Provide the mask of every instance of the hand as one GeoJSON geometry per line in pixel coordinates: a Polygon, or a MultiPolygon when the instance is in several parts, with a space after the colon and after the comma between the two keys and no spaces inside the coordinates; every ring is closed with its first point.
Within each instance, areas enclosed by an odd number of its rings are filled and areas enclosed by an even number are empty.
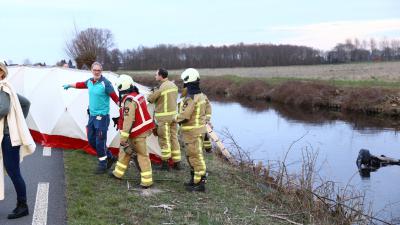
{"type": "Polygon", "coordinates": [[[68,90],[71,86],[72,85],[66,84],[62,86],[65,90],[68,90]]]}
{"type": "Polygon", "coordinates": [[[209,125],[212,130],[213,130],[213,124],[212,126],[211,122],[207,122],[208,126],[209,125]]]}

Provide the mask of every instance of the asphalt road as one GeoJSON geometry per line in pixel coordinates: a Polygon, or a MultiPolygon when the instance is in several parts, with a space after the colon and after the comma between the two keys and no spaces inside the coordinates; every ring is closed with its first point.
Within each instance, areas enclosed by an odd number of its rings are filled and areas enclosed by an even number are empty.
{"type": "Polygon", "coordinates": [[[28,216],[13,220],[8,220],[7,215],[16,207],[16,193],[9,177],[5,175],[5,199],[0,202],[0,225],[59,225],[67,224],[66,219],[65,179],[64,174],[63,150],[59,149],[50,149],[52,155],[48,156],[49,152],[47,148],[44,151],[43,146],[38,145],[33,155],[25,157],[21,165],[21,172],[26,184],[29,210],[30,214],[28,216]]]}

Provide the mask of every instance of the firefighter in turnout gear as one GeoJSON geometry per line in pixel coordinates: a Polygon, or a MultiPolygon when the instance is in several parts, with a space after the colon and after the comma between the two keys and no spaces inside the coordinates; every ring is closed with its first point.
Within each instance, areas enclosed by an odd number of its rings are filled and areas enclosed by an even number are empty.
{"type": "Polygon", "coordinates": [[[162,163],[161,170],[169,170],[168,161],[171,157],[174,164],[174,169],[181,170],[180,160],[181,162],[181,154],[180,147],[177,136],[177,123],[173,121],[177,113],[177,105],[178,89],[176,85],[172,82],[168,80],[168,70],[162,69],[158,69],[155,77],[157,81],[160,81],[160,86],[149,95],[147,99],[151,103],[155,103],[155,119],[157,123],[157,132],[159,144],[161,148],[161,153],[162,163]]]}
{"type": "Polygon", "coordinates": [[[138,89],[134,85],[133,79],[127,75],[121,75],[118,80],[117,85],[120,95],[121,100],[120,115],[118,123],[118,128],[120,131],[120,145],[121,145],[117,162],[114,170],[110,175],[116,178],[121,178],[127,169],[132,156],[139,167],[141,178],[140,186],[143,188],[148,188],[153,184],[151,162],[146,147],[146,137],[150,135],[155,126],[150,114],[148,111],[144,96],[138,93],[138,89]]]}
{"type": "Polygon", "coordinates": [[[200,82],[200,77],[198,71],[192,68],[189,68],[184,71],[181,76],[187,90],[187,94],[182,103],[182,108],[180,113],[175,117],[175,121],[179,123],[182,136],[186,148],[188,161],[191,168],[191,177],[189,182],[184,184],[188,191],[205,191],[206,175],[206,166],[203,154],[203,138],[206,132],[206,128],[205,126],[207,119],[207,112],[211,112],[211,105],[206,95],[202,93],[199,86],[200,82]]]}
{"type": "MultiPolygon", "coordinates": [[[[180,98],[178,102],[178,113],[181,113],[183,110],[183,102],[185,98],[187,95],[187,90],[186,83],[183,83],[183,87],[182,89],[180,98]]],[[[206,132],[203,139],[203,148],[207,153],[211,153],[212,149],[211,139],[210,138],[208,132],[206,132]]],[[[211,107],[208,107],[206,113],[206,124],[209,124],[211,127],[211,107]]]]}

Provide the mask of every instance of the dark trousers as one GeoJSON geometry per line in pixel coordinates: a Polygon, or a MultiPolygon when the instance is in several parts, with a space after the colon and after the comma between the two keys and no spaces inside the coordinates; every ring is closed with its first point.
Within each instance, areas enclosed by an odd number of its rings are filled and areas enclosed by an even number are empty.
{"type": "Polygon", "coordinates": [[[19,154],[20,146],[12,146],[9,134],[5,134],[1,143],[2,149],[3,158],[4,166],[13,183],[17,196],[17,201],[21,201],[26,202],[27,199],[26,194],[26,188],[25,183],[20,171],[20,158],[19,154]]]}
{"type": "Polygon", "coordinates": [[[91,146],[91,147],[95,149],[99,160],[99,165],[103,167],[106,167],[106,162],[105,158],[108,157],[112,157],[112,153],[108,150],[106,146],[107,138],[107,133],[108,127],[110,123],[110,119],[109,115],[106,115],[102,116],[89,116],[89,119],[87,127],[88,137],[88,141],[91,146]]]}

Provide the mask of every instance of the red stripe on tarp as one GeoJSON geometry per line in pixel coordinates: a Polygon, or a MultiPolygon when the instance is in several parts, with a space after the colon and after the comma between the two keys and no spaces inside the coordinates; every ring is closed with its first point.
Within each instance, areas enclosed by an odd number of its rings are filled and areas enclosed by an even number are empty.
{"type": "MultiPolygon", "coordinates": [[[[46,147],[57,148],[61,148],[66,150],[75,149],[82,149],[89,154],[94,155],[96,155],[96,151],[92,148],[86,140],[68,137],[60,135],[53,135],[43,134],[37,131],[33,130],[30,129],[30,132],[35,142],[39,143],[44,146],[46,147]]],[[[150,153],[150,159],[155,163],[161,163],[161,159],[158,155],[150,153]]],[[[118,153],[120,149],[112,147],[108,149],[115,155],[119,154],[118,153]]]]}

